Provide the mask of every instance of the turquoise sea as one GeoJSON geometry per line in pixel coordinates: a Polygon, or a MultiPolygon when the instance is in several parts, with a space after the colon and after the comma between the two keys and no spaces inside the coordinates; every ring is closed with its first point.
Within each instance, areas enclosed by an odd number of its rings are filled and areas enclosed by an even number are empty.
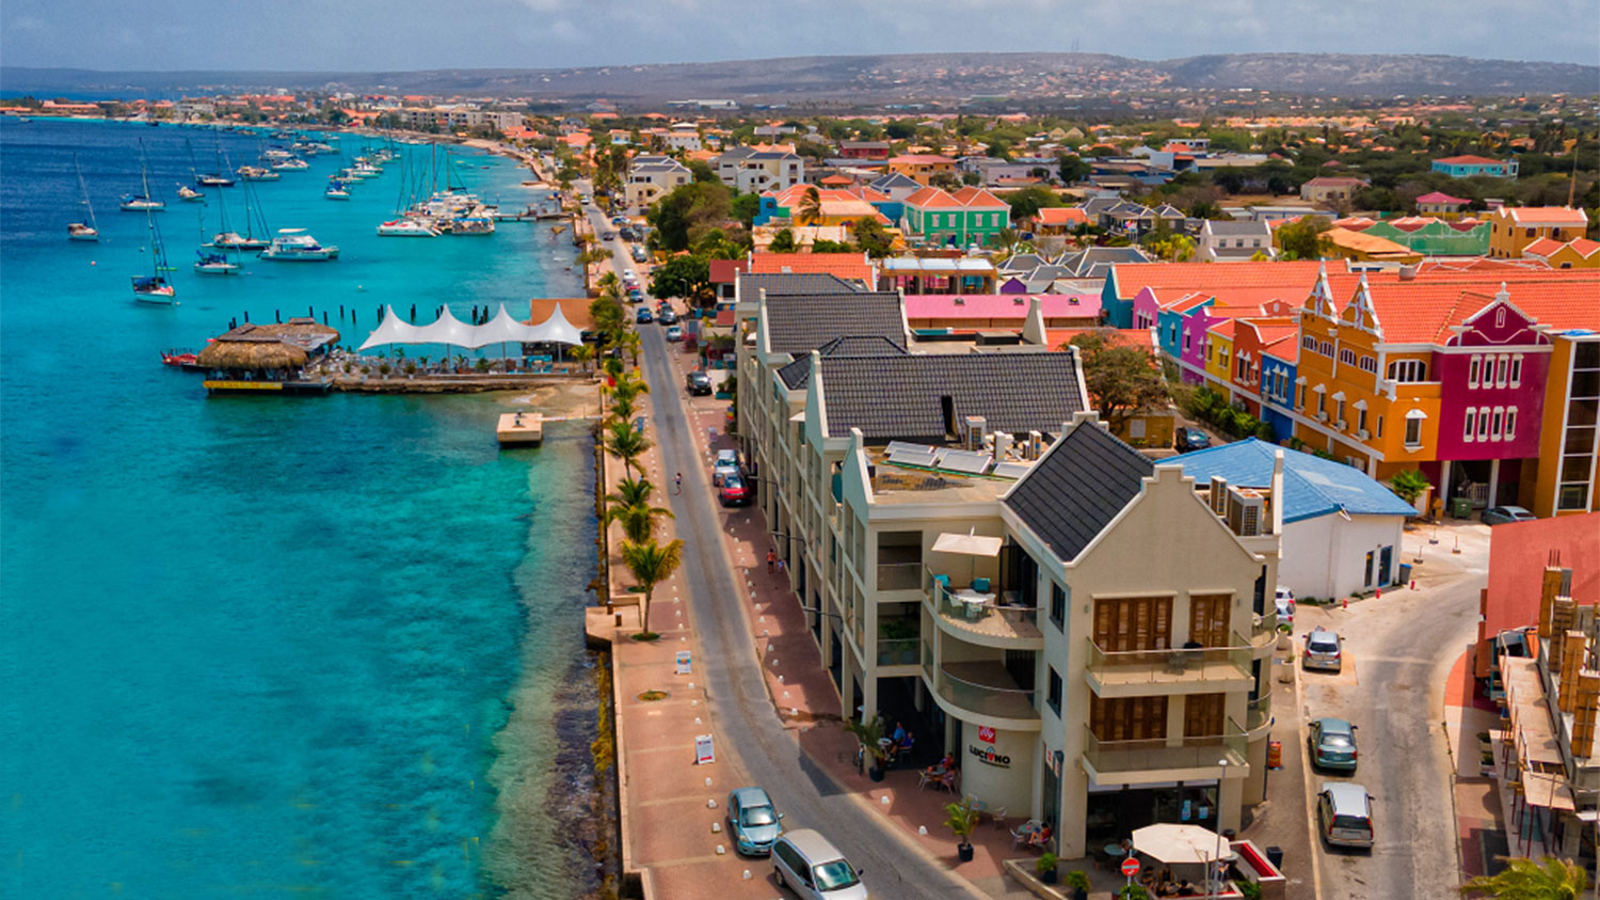
{"type": "MultiPolygon", "coordinates": [[[[402,180],[396,163],[342,204],[321,197],[338,157],[312,157],[312,169],[254,186],[272,228],[303,227],[344,254],[328,264],[247,263],[244,277],[209,278],[191,273],[201,210],[173,196],[194,155],[207,171],[220,141],[235,166],[252,161],[267,139],[166,126],[0,120],[0,896],[21,898],[314,896],[343,898],[578,897],[594,884],[580,823],[589,817],[594,698],[582,644],[582,607],[594,564],[590,440],[581,425],[549,429],[544,447],[500,453],[491,426],[511,397],[207,398],[195,376],[160,366],[159,350],[198,346],[248,311],[254,321],[324,310],[353,347],[375,323],[374,308],[449,305],[464,320],[472,306],[577,294],[570,248],[539,225],[507,224],[490,238],[381,239],[373,227],[393,215],[402,180]],[[168,209],[161,215],[180,303],[172,309],[134,304],[128,277],[148,272],[144,215],[117,211],[116,197],[138,187],[140,139],[168,209]],[[72,153],[77,152],[100,220],[101,243],[68,243],[64,226],[79,217],[72,153]],[[340,304],[360,319],[339,323],[340,304]]],[[[459,175],[479,194],[514,209],[536,199],[511,161],[458,151],[459,175]]],[[[224,191],[235,226],[242,221],[242,187],[224,191]]],[[[359,152],[360,139],[344,136],[344,154],[359,152]]]]}

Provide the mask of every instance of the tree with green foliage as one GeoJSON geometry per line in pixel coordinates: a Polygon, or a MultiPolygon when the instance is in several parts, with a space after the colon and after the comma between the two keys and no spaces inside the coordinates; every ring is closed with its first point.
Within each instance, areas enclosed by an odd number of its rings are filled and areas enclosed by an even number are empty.
{"type": "Polygon", "coordinates": [[[753,221],[760,211],[760,195],[752,193],[743,193],[733,197],[731,202],[730,209],[732,216],[747,230],[753,227],[753,221]]]}
{"type": "Polygon", "coordinates": [[[687,164],[692,174],[693,181],[697,183],[720,183],[715,171],[708,162],[698,159],[690,159],[687,164]]]}
{"type": "Polygon", "coordinates": [[[649,293],[658,297],[676,297],[685,299],[698,306],[704,305],[714,298],[709,278],[709,265],[706,258],[694,255],[673,256],[666,264],[654,270],[649,293]]]}
{"type": "Polygon", "coordinates": [[[1297,221],[1286,223],[1277,228],[1275,238],[1280,250],[1280,258],[1286,261],[1322,259],[1331,253],[1331,244],[1323,234],[1332,227],[1326,218],[1319,216],[1305,216],[1297,221]]]}
{"type": "Polygon", "coordinates": [[[655,588],[662,582],[670,578],[682,563],[683,540],[674,540],[663,546],[652,540],[642,542],[625,541],[621,549],[624,563],[644,594],[644,601],[641,607],[641,633],[637,636],[643,640],[652,640],[659,636],[649,629],[649,612],[655,588]]]}
{"type": "Polygon", "coordinates": [[[643,543],[649,539],[654,530],[656,522],[660,517],[675,518],[669,509],[651,504],[650,499],[654,487],[648,479],[623,478],[618,484],[616,492],[605,496],[606,524],[619,523],[627,540],[636,543],[643,543]]]}
{"type": "Polygon", "coordinates": [[[916,136],[917,132],[916,124],[902,119],[896,119],[887,123],[884,127],[886,136],[893,141],[899,141],[908,140],[916,136]]]}
{"type": "Polygon", "coordinates": [[[1421,471],[1414,469],[1408,469],[1396,473],[1390,480],[1389,485],[1392,491],[1401,499],[1408,504],[1414,506],[1417,500],[1421,495],[1432,487],[1431,483],[1421,471]]]}
{"type": "Polygon", "coordinates": [[[1526,858],[1511,858],[1504,869],[1494,876],[1482,875],[1474,877],[1460,888],[1464,896],[1482,896],[1499,900],[1580,900],[1588,884],[1587,872],[1580,863],[1548,856],[1539,862],[1526,858]]]}
{"type": "Polygon", "coordinates": [[[858,248],[874,259],[881,259],[886,257],[892,252],[893,238],[876,219],[864,218],[855,222],[850,230],[858,248]]]}
{"type": "Polygon", "coordinates": [[[856,252],[855,246],[847,242],[841,242],[824,239],[814,239],[811,246],[811,253],[851,253],[856,252]]]}
{"type": "Polygon", "coordinates": [[[1058,207],[1064,205],[1059,196],[1047,188],[1036,186],[1031,186],[1013,192],[1005,198],[1010,205],[1010,218],[1013,223],[1025,224],[1035,217],[1041,208],[1058,207]]]}
{"type": "Polygon", "coordinates": [[[631,478],[639,457],[651,448],[652,442],[639,431],[628,421],[613,421],[607,425],[602,441],[605,451],[621,460],[625,468],[625,474],[631,478]]]}
{"type": "Polygon", "coordinates": [[[961,182],[954,174],[946,172],[939,172],[929,177],[928,185],[948,191],[953,191],[958,190],[961,186],[961,182]]]}
{"type": "Polygon", "coordinates": [[[1120,346],[1112,344],[1109,331],[1096,330],[1080,333],[1071,340],[1070,345],[1078,349],[1086,387],[1090,397],[1101,417],[1114,431],[1118,431],[1125,420],[1138,412],[1165,409],[1170,401],[1170,394],[1158,360],[1149,351],[1133,346],[1120,346]]]}
{"type": "Polygon", "coordinates": [[[653,228],[652,239],[658,248],[670,252],[687,250],[699,235],[710,228],[725,225],[731,219],[732,203],[731,191],[719,182],[695,182],[680,186],[660,198],[645,216],[653,228]]]}
{"type": "Polygon", "coordinates": [[[822,217],[820,192],[814,185],[805,190],[796,212],[799,223],[803,225],[817,224],[822,217]]]}
{"type": "Polygon", "coordinates": [[[797,252],[798,248],[793,230],[789,228],[783,228],[776,233],[767,248],[768,252],[779,253],[792,253],[797,252]]]}

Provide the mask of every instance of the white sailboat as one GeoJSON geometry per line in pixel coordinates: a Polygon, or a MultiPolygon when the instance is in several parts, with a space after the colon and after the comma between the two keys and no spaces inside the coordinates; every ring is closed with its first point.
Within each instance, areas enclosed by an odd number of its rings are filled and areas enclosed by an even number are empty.
{"type": "Polygon", "coordinates": [[[84,241],[98,241],[99,234],[97,224],[87,188],[76,153],[74,153],[74,165],[80,189],[80,202],[87,211],[87,222],[75,222],[67,224],[69,240],[84,241]]]}
{"type": "Polygon", "coordinates": [[[140,144],[141,168],[141,176],[143,191],[140,195],[127,194],[122,197],[119,208],[124,211],[161,211],[165,209],[165,203],[152,195],[148,179],[148,167],[141,139],[140,144]]]}
{"type": "Polygon", "coordinates": [[[136,300],[146,303],[170,305],[175,304],[175,289],[167,279],[165,273],[169,271],[163,242],[152,212],[147,211],[147,219],[151,242],[151,256],[153,264],[153,274],[149,276],[132,276],[132,285],[136,300]]]}

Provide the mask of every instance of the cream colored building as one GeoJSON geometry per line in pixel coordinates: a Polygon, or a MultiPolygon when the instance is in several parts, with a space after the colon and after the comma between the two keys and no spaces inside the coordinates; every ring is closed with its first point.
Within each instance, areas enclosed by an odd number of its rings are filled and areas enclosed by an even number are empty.
{"type": "Polygon", "coordinates": [[[668,157],[638,157],[631,162],[624,184],[624,199],[628,206],[648,206],[665,194],[682,185],[687,184],[692,180],[692,173],[686,166],[668,157]]]}
{"type": "Polygon", "coordinates": [[[1106,433],[1090,414],[1075,354],[1046,352],[1027,344],[1007,347],[918,348],[895,322],[893,297],[831,286],[819,276],[743,276],[740,281],[739,427],[762,512],[779,551],[840,694],[844,716],[883,713],[911,724],[923,747],[943,747],[960,759],[961,790],[1014,817],[1055,822],[1061,854],[1070,857],[1148,822],[1186,820],[1237,829],[1242,805],[1263,799],[1271,694],[1270,657],[1276,633],[1272,599],[1277,569],[1281,470],[1267,486],[1197,485],[1176,466],[1159,466],[1106,433]]]}

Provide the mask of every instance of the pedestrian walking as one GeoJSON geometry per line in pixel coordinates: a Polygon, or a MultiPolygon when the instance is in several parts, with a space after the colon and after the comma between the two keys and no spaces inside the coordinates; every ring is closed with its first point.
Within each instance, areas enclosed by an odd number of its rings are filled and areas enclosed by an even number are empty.
{"type": "Polygon", "coordinates": [[[681,472],[678,472],[675,477],[675,494],[681,494],[681,490],[682,476],[681,472]]]}
{"type": "Polygon", "coordinates": [[[769,573],[773,573],[775,570],[775,563],[776,559],[774,551],[769,549],[766,558],[767,567],[769,573]]]}

